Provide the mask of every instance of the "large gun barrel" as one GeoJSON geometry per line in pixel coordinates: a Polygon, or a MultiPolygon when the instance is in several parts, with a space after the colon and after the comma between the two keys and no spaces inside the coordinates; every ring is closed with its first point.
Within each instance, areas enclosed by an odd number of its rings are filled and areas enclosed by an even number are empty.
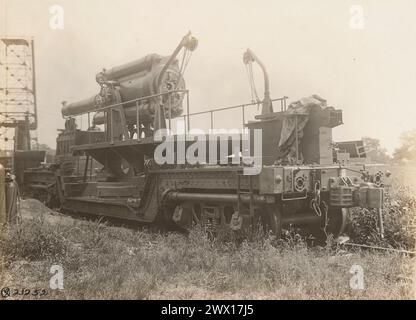
{"type": "MultiPolygon", "coordinates": [[[[97,82],[101,85],[112,81],[119,89],[121,102],[126,102],[159,93],[174,90],[184,90],[185,86],[184,79],[180,76],[178,62],[176,59],[162,76],[160,72],[169,57],[163,57],[156,54],[152,54],[140,59],[108,70],[104,70],[96,75],[97,82]],[[163,77],[160,86],[157,85],[160,77],[163,77]]],[[[98,109],[117,101],[108,98],[109,91],[104,89],[105,85],[100,93],[89,98],[63,106],[62,111],[62,115],[66,117],[88,112],[92,112],[98,109]]],[[[182,94],[176,94],[172,102],[172,114],[174,117],[179,116],[182,112],[182,94]]],[[[139,113],[142,120],[149,118],[148,113],[153,114],[155,110],[152,110],[148,101],[141,101],[139,104],[139,113]]],[[[135,106],[135,102],[123,104],[128,122],[135,122],[136,113],[135,106]]],[[[98,112],[94,118],[94,124],[100,124],[104,123],[104,116],[103,112],[98,112]]]]}
{"type": "Polygon", "coordinates": [[[62,116],[69,117],[85,113],[98,111],[93,118],[94,124],[103,124],[105,121],[105,113],[98,109],[117,103],[121,103],[125,111],[126,119],[127,123],[135,123],[137,115],[136,106],[138,104],[140,121],[141,123],[153,121],[153,117],[155,113],[154,106],[149,99],[139,99],[171,91],[178,91],[171,94],[162,96],[161,101],[167,115],[170,107],[170,114],[173,118],[181,115],[183,111],[182,102],[184,95],[181,91],[185,90],[185,84],[176,55],[178,54],[180,49],[184,47],[191,51],[195,49],[197,45],[197,40],[188,33],[184,38],[171,56],[163,56],[156,54],[151,54],[137,60],[99,72],[96,76],[96,81],[101,87],[100,93],[89,98],[69,104],[65,104],[62,108],[62,116]],[[115,87],[118,93],[116,98],[114,92],[115,87]]]}
{"type": "Polygon", "coordinates": [[[148,70],[150,70],[154,64],[160,63],[162,57],[156,54],[150,54],[142,58],[113,68],[109,70],[104,70],[96,75],[96,79],[99,84],[103,79],[109,80],[119,80],[130,75],[148,70]]]}

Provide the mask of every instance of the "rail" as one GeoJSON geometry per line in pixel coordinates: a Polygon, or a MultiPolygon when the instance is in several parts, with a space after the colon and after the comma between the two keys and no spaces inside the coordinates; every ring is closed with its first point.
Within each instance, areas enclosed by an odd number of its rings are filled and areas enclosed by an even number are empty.
{"type": "MultiPolygon", "coordinates": [[[[136,126],[137,140],[140,140],[140,119],[139,110],[140,102],[158,98],[167,95],[172,95],[176,93],[180,93],[185,94],[186,98],[186,106],[187,114],[189,114],[189,90],[174,90],[160,93],[134,99],[113,104],[99,108],[87,111],[72,114],[63,118],[68,119],[87,114],[88,127],[92,126],[91,125],[91,113],[104,112],[111,111],[121,106],[135,103],[136,113],[136,126]]],[[[171,129],[171,115],[172,103],[170,98],[169,101],[169,118],[168,116],[169,124],[169,129],[171,129]]],[[[113,142],[113,128],[112,124],[110,128],[111,132],[111,142],[113,142]]],[[[113,114],[114,113],[110,112],[110,122],[113,123],[113,114]]],[[[91,143],[91,134],[89,134],[89,143],[91,143]]],[[[107,125],[105,121],[105,126],[107,125]]]]}
{"type": "MultiPolygon", "coordinates": [[[[191,128],[191,117],[199,115],[210,114],[210,128],[214,130],[214,114],[219,112],[236,109],[241,109],[242,117],[242,122],[243,128],[246,123],[246,108],[253,106],[258,106],[262,102],[254,102],[226,107],[216,108],[210,110],[190,113],[189,94],[189,90],[173,90],[138,98],[131,100],[117,103],[91,110],[77,113],[64,117],[67,119],[87,114],[88,127],[91,127],[91,113],[104,112],[108,112],[120,107],[126,105],[135,104],[136,118],[136,128],[137,140],[141,140],[140,123],[140,114],[139,110],[140,102],[147,101],[168,95],[173,96],[171,95],[179,93],[185,95],[184,99],[186,100],[186,114],[179,116],[184,119],[185,127],[185,133],[189,132],[191,128]]],[[[288,96],[284,96],[280,98],[272,99],[271,102],[280,102],[280,111],[286,111],[288,96]]],[[[168,127],[170,130],[172,126],[171,122],[172,118],[172,100],[169,96],[168,103],[168,127]]],[[[110,127],[111,133],[111,142],[113,142],[113,126],[110,127]]],[[[113,123],[113,113],[110,112],[110,122],[113,123]]],[[[91,143],[91,135],[89,135],[89,143],[91,143]]],[[[107,124],[105,121],[106,131],[107,129],[107,124]]]]}
{"type": "MultiPolygon", "coordinates": [[[[192,113],[190,114],[183,115],[184,120],[188,119],[188,128],[190,128],[190,117],[198,115],[209,114],[210,114],[210,125],[211,129],[214,129],[214,113],[229,110],[241,108],[242,113],[242,117],[243,127],[245,124],[245,108],[247,107],[260,105],[263,102],[253,102],[251,103],[243,104],[232,106],[212,109],[210,110],[192,113]]],[[[272,99],[271,102],[275,102],[279,101],[281,105],[281,111],[285,111],[287,107],[286,100],[289,98],[285,96],[281,98],[272,99]]]]}

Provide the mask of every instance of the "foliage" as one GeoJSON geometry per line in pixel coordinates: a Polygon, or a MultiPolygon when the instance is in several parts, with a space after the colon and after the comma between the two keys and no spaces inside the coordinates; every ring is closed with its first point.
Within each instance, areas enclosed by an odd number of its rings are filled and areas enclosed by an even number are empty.
{"type": "Polygon", "coordinates": [[[400,137],[401,145],[400,147],[396,149],[393,156],[395,161],[400,162],[416,162],[416,128],[415,130],[411,130],[403,133],[400,137]]]}
{"type": "Polygon", "coordinates": [[[367,137],[363,137],[362,139],[364,143],[366,150],[367,157],[371,159],[371,161],[379,163],[390,163],[392,159],[390,155],[388,153],[387,149],[381,146],[380,141],[381,140],[373,138],[367,137]]]}
{"type": "Polygon", "coordinates": [[[39,150],[43,150],[47,151],[52,150],[51,146],[50,148],[49,145],[40,143],[36,143],[35,145],[35,149],[39,150]]]}
{"type": "MultiPolygon", "coordinates": [[[[414,251],[416,242],[416,198],[414,195],[415,188],[411,184],[411,179],[408,179],[409,184],[403,184],[404,179],[403,170],[394,168],[392,175],[395,178],[386,194],[383,211],[384,227],[385,238],[381,239],[379,231],[378,220],[378,214],[373,210],[354,208],[350,215],[347,233],[350,237],[352,242],[361,244],[376,245],[386,247],[404,249],[414,251]]],[[[405,168],[406,174],[411,176],[412,172],[409,168],[405,168]]]]}

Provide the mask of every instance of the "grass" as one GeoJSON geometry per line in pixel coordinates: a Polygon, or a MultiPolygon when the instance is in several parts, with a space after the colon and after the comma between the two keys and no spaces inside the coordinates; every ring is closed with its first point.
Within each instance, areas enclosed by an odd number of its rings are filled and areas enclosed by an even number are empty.
{"type": "MultiPolygon", "coordinates": [[[[2,230],[0,287],[21,288],[49,288],[49,270],[52,264],[61,264],[64,269],[64,291],[51,291],[47,298],[58,299],[295,299],[402,299],[412,298],[412,259],[398,254],[363,251],[347,252],[335,247],[317,248],[308,248],[303,241],[277,241],[270,237],[238,244],[210,239],[202,230],[194,229],[188,237],[175,233],[160,234],[143,230],[135,230],[111,226],[98,222],[91,222],[47,215],[41,212],[23,220],[21,225],[2,230]],[[352,290],[348,284],[352,275],[348,272],[354,263],[363,267],[365,290],[352,290]]],[[[31,199],[23,204],[25,210],[39,205],[31,199]]]]}

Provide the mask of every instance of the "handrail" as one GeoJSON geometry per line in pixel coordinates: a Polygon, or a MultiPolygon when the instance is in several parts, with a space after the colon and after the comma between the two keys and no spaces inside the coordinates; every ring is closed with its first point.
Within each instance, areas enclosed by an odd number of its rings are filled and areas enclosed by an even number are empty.
{"type": "MultiPolygon", "coordinates": [[[[135,103],[136,113],[136,120],[137,140],[140,140],[139,111],[139,102],[159,97],[176,93],[185,93],[186,97],[186,114],[181,116],[185,122],[185,132],[189,132],[191,127],[190,118],[197,115],[210,114],[211,116],[211,129],[214,129],[214,120],[213,116],[215,112],[242,108],[242,113],[243,127],[245,124],[245,107],[258,105],[262,102],[254,102],[226,107],[212,109],[210,110],[190,113],[189,104],[189,90],[182,89],[184,90],[174,90],[138,98],[110,105],[95,109],[66,116],[63,118],[67,119],[86,114],[88,115],[88,126],[90,126],[90,113],[103,112],[123,105],[135,103]]],[[[269,100],[272,102],[280,101],[282,111],[286,111],[286,104],[287,96],[282,96],[284,97],[269,100]]],[[[172,105],[169,99],[169,129],[171,129],[171,111],[172,105]]],[[[113,133],[111,132],[111,139],[113,139],[113,133]]],[[[111,125],[111,131],[114,128],[111,125]]],[[[112,112],[110,116],[112,119],[112,112]]],[[[89,135],[89,141],[91,142],[89,135]]]]}
{"type": "MultiPolygon", "coordinates": [[[[189,114],[189,116],[191,116],[203,114],[213,112],[228,110],[238,108],[249,106],[257,105],[261,104],[261,100],[260,102],[255,102],[244,104],[237,105],[228,107],[219,108],[215,109],[211,109],[206,111],[197,112],[189,114]]],[[[285,97],[273,99],[271,100],[272,102],[279,101],[283,101],[287,99],[289,97],[283,96],[285,97]]],[[[186,116],[188,116],[187,114],[186,116]]]]}
{"type": "MultiPolygon", "coordinates": [[[[215,128],[214,127],[214,121],[213,116],[214,112],[218,112],[228,110],[240,108],[242,108],[242,110],[243,126],[245,123],[245,107],[253,106],[262,104],[260,103],[262,102],[253,102],[251,103],[243,104],[232,106],[213,109],[208,110],[206,111],[202,111],[189,114],[190,113],[181,116],[185,119],[188,118],[188,126],[186,131],[188,132],[190,127],[190,117],[193,116],[206,114],[210,114],[210,119],[211,129],[215,128]]],[[[286,101],[288,98],[287,96],[283,96],[283,97],[270,100],[272,102],[280,101],[281,103],[281,111],[285,111],[287,106],[286,105],[286,101]]]]}

